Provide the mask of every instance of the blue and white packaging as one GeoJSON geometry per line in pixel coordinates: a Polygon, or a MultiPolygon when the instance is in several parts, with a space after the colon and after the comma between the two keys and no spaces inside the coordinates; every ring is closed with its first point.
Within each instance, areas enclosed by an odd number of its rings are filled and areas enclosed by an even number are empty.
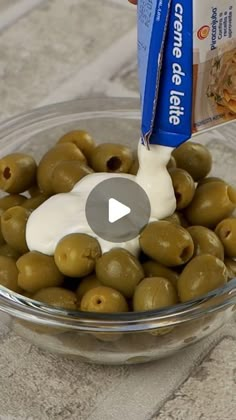
{"type": "Polygon", "coordinates": [[[157,105],[162,64],[167,29],[171,0],[162,1],[150,0],[140,0],[138,3],[138,65],[140,86],[141,106],[142,117],[141,126],[142,136],[145,143],[148,142],[153,130],[154,123],[157,105]]]}
{"type": "Polygon", "coordinates": [[[142,116],[141,121],[141,130],[143,143],[158,144],[172,147],[176,147],[186,141],[195,133],[221,124],[236,119],[236,7],[235,0],[138,0],[138,62],[142,116]],[[227,75],[225,71],[227,65],[227,75]]]}

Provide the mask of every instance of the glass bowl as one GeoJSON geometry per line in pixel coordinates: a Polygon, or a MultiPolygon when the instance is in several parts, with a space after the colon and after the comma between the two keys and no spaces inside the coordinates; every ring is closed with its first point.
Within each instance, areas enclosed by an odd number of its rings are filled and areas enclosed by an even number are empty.
{"type": "MultiPolygon", "coordinates": [[[[101,314],[73,312],[53,308],[12,292],[0,286],[0,325],[5,324],[16,333],[43,349],[86,362],[104,364],[131,364],[147,362],[170,355],[191,344],[195,343],[217,330],[232,316],[236,303],[236,279],[231,281],[221,288],[197,300],[162,310],[143,313],[112,314],[101,314]]],[[[139,111],[139,101],[135,99],[107,99],[96,99],[83,99],[44,107],[8,120],[0,125],[1,156],[14,151],[28,152],[38,159],[53,145],[62,134],[77,128],[88,130],[98,142],[117,142],[136,147],[139,137],[140,116],[139,111]]],[[[234,139],[235,125],[233,124],[218,130],[199,136],[198,141],[206,143],[213,154],[215,168],[212,172],[217,176],[224,176],[227,180],[236,184],[234,139]]]]}

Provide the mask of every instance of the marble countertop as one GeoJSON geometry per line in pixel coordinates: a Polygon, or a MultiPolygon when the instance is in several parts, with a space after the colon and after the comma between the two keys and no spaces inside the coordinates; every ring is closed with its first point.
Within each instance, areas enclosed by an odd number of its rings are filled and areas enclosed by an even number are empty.
{"type": "MultiPolygon", "coordinates": [[[[38,349],[9,331],[4,325],[3,315],[0,313],[0,420],[45,420],[49,419],[72,420],[212,420],[234,420],[236,409],[236,327],[234,319],[211,337],[168,359],[147,365],[116,367],[88,365],[58,357],[38,349]]],[[[136,9],[125,0],[0,0],[0,119],[3,120],[13,115],[43,104],[84,96],[139,96],[136,72],[136,9]]]]}

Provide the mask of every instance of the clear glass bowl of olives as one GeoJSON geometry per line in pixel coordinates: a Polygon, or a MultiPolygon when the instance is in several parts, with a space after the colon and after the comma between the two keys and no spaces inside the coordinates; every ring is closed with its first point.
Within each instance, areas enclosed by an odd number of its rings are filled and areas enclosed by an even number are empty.
{"type": "Polygon", "coordinates": [[[149,223],[140,234],[141,255],[137,259],[126,250],[114,249],[102,255],[98,242],[88,235],[72,234],[65,236],[59,243],[52,257],[28,250],[25,238],[25,229],[29,215],[49,197],[58,193],[70,191],[80,179],[94,172],[111,172],[136,174],[138,167],[135,151],[139,137],[140,116],[138,99],[124,98],[91,98],[47,106],[13,118],[0,125],[1,154],[0,159],[0,274],[0,325],[5,324],[15,332],[41,348],[86,362],[105,364],[131,364],[147,362],[168,356],[191,344],[195,343],[217,330],[233,315],[236,303],[236,221],[234,214],[236,203],[236,178],[235,167],[236,153],[234,141],[235,123],[198,136],[174,152],[168,167],[172,180],[177,201],[177,211],[165,220],[149,223]],[[82,258],[84,247],[90,248],[90,258],[82,258]],[[112,275],[114,263],[118,269],[112,275]]]}

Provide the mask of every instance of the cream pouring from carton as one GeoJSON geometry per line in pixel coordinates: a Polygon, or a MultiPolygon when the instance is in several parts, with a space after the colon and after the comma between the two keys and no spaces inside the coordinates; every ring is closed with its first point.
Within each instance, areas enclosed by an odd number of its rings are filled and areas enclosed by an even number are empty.
{"type": "MultiPolygon", "coordinates": [[[[142,186],[148,195],[151,208],[151,220],[162,219],[172,214],[177,206],[172,183],[167,167],[173,148],[187,140],[193,132],[217,125],[228,120],[236,118],[235,97],[236,80],[235,39],[235,23],[236,9],[235,0],[152,0],[139,0],[138,13],[138,49],[141,101],[142,105],[142,138],[144,143],[150,143],[149,150],[140,143],[138,148],[139,168],[137,176],[119,173],[119,177],[130,179],[142,186]]],[[[94,173],[87,176],[77,183],[70,193],[53,196],[32,213],[27,221],[26,236],[29,249],[52,255],[59,240],[69,233],[76,232],[85,233],[98,238],[103,252],[118,246],[126,249],[137,256],[139,252],[139,241],[138,236],[131,241],[119,243],[106,241],[94,234],[87,221],[85,208],[88,195],[99,182],[117,174],[103,173],[98,174],[94,173]]]]}
{"type": "Polygon", "coordinates": [[[176,147],[190,138],[192,134],[235,119],[236,114],[236,0],[138,0],[138,55],[142,118],[141,129],[143,142],[172,147],[176,147]]]}

